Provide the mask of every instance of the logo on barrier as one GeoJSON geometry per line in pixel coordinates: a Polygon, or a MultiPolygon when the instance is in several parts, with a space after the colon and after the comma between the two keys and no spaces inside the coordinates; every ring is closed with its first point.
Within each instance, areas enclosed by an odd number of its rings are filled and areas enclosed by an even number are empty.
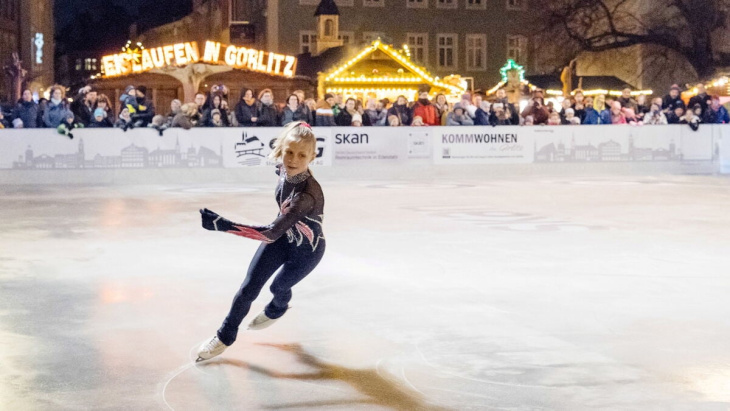
{"type": "Polygon", "coordinates": [[[335,144],[369,144],[369,138],[368,134],[362,133],[364,134],[355,134],[357,133],[349,134],[343,134],[339,133],[335,135],[335,144]]]}
{"type": "Polygon", "coordinates": [[[249,166],[260,165],[265,156],[262,151],[265,147],[264,143],[256,136],[248,137],[247,133],[243,131],[241,141],[235,144],[235,150],[239,164],[249,166]]]}

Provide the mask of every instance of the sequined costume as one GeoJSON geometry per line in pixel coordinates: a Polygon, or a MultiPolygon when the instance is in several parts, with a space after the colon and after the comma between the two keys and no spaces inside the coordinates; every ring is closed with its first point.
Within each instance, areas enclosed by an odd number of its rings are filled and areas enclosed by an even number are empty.
{"type": "Polygon", "coordinates": [[[322,228],[324,201],[322,188],[308,170],[294,176],[287,176],[285,168],[280,165],[276,167],[279,179],[275,192],[276,200],[280,209],[279,215],[271,224],[264,226],[256,226],[234,223],[207,209],[201,210],[203,228],[210,230],[221,231],[261,241],[263,242],[251,261],[246,278],[234,299],[229,313],[218,332],[219,339],[226,345],[230,345],[235,341],[239,326],[249,311],[252,303],[270,277],[282,266],[270,288],[274,296],[265,309],[266,316],[272,319],[281,317],[286,311],[292,296],[291,288],[309,274],[317,265],[323,256],[325,248],[325,241],[322,228]]]}

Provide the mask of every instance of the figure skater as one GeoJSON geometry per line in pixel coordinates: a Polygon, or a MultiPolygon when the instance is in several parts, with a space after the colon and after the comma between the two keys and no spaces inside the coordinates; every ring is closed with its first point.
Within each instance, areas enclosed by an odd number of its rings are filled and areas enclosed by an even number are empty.
{"type": "Polygon", "coordinates": [[[268,327],[285,314],[292,296],[291,288],[309,274],[318,265],[325,251],[325,241],[322,228],[324,201],[322,189],[307,167],[316,156],[316,139],[309,124],[297,120],[286,126],[276,142],[270,158],[278,162],[276,173],[279,177],[274,196],[280,208],[278,217],[271,224],[264,226],[254,226],[235,223],[206,208],[201,210],[203,229],[220,231],[262,241],[250,264],[247,275],[234,299],[229,312],[216,334],[199,348],[197,361],[207,360],[219,355],[236,340],[239,326],[268,279],[282,266],[270,288],[274,297],[261,313],[250,322],[248,329],[258,330],[268,327]]]}

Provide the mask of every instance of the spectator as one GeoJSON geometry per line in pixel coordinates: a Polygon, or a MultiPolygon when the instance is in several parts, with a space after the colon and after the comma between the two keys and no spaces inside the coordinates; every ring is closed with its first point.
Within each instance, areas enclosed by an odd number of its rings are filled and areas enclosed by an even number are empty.
{"type": "Polygon", "coordinates": [[[540,97],[534,97],[531,101],[525,108],[522,113],[522,117],[526,117],[528,115],[533,115],[535,125],[546,124],[548,119],[548,113],[541,101],[540,97]]]}
{"type": "Polygon", "coordinates": [[[594,107],[592,98],[589,97],[585,99],[586,106],[585,104],[585,118],[583,124],[588,125],[592,125],[605,124],[600,114],[594,107]]]}
{"type": "Polygon", "coordinates": [[[228,111],[224,108],[222,103],[223,99],[222,94],[218,92],[212,95],[208,108],[204,110],[203,121],[203,125],[207,127],[221,127],[212,121],[212,114],[213,110],[218,110],[219,117],[219,121],[221,122],[223,127],[228,127],[229,125],[228,111]]]}
{"type": "Polygon", "coordinates": [[[56,129],[58,133],[66,136],[73,140],[74,137],[72,132],[76,128],[82,128],[85,126],[79,121],[78,121],[72,111],[69,108],[66,112],[66,118],[64,118],[56,129]]]}
{"type": "Polygon", "coordinates": [[[492,108],[493,112],[490,121],[491,125],[495,126],[512,125],[512,116],[508,112],[508,110],[504,104],[500,102],[492,104],[492,108]]]}
{"type": "Polygon", "coordinates": [[[561,122],[562,124],[567,125],[575,125],[577,121],[578,126],[580,124],[580,119],[576,114],[575,116],[575,112],[573,108],[568,108],[566,111],[565,116],[565,120],[561,122]]]}
{"type": "Polygon", "coordinates": [[[684,117],[685,113],[685,109],[683,105],[676,105],[675,107],[674,105],[674,110],[668,113],[667,118],[667,123],[670,124],[679,124],[682,118],[684,117]]]}
{"type": "Polygon", "coordinates": [[[27,89],[23,91],[21,99],[15,107],[13,113],[13,118],[22,120],[22,124],[24,128],[37,128],[38,126],[39,107],[33,100],[31,91],[27,89]]]}
{"type": "Polygon", "coordinates": [[[21,118],[15,118],[12,122],[12,127],[18,129],[24,128],[24,126],[23,122],[21,118]]]}
{"type": "Polygon", "coordinates": [[[546,105],[546,108],[549,114],[556,111],[554,106],[554,102],[552,101],[548,101],[546,105]]]}
{"type": "Polygon", "coordinates": [[[69,108],[68,102],[64,98],[64,87],[57,85],[53,85],[50,90],[51,99],[47,106],[43,116],[43,122],[45,127],[54,128],[58,128],[61,123],[68,118],[69,114],[73,115],[69,108]]]}
{"type": "Polygon", "coordinates": [[[138,106],[135,87],[132,85],[128,85],[125,89],[124,93],[120,97],[121,106],[120,110],[125,107],[128,109],[130,116],[138,111],[138,106]]]}
{"type": "Polygon", "coordinates": [[[730,123],[730,117],[726,108],[720,104],[720,97],[716,95],[712,95],[710,99],[711,103],[705,111],[703,117],[703,123],[714,124],[726,124],[730,123]]]}
{"type": "Polygon", "coordinates": [[[662,108],[666,114],[674,111],[675,107],[680,106],[684,109],[685,108],[685,104],[681,98],[681,88],[677,84],[673,84],[670,89],[668,94],[663,98],[662,103],[662,108]]]}
{"type": "Polygon", "coordinates": [[[570,98],[565,98],[561,103],[561,109],[560,114],[561,120],[561,124],[565,124],[565,117],[567,110],[571,108],[573,104],[573,103],[570,98]]]}
{"type": "Polygon", "coordinates": [[[533,93],[533,99],[537,98],[540,102],[543,107],[545,106],[544,93],[544,91],[540,88],[536,88],[533,93]]]}
{"type": "Polygon", "coordinates": [[[439,125],[446,125],[446,118],[448,114],[449,110],[449,105],[446,99],[445,95],[440,93],[441,94],[437,94],[434,100],[434,107],[436,108],[438,117],[439,117],[440,123],[439,125]]]}
{"type": "Polygon", "coordinates": [[[195,103],[186,103],[181,106],[180,112],[174,117],[170,127],[177,127],[182,128],[188,130],[198,125],[200,119],[199,115],[199,111],[195,103]]]}
{"type": "Polygon", "coordinates": [[[202,118],[204,113],[203,112],[206,106],[206,102],[208,101],[208,98],[205,93],[199,92],[195,94],[194,101],[193,101],[196,105],[198,111],[199,117],[200,118],[202,118]]]}
{"type": "Polygon", "coordinates": [[[586,113],[585,106],[585,97],[582,90],[578,89],[574,91],[574,95],[572,107],[574,111],[574,116],[580,119],[581,123],[585,120],[586,113]]]}
{"type": "Polygon", "coordinates": [[[422,118],[423,123],[427,125],[432,126],[440,125],[441,123],[436,107],[431,102],[428,98],[428,91],[423,90],[419,93],[418,100],[414,106],[413,112],[413,116],[418,116],[422,118]]]}
{"type": "Polygon", "coordinates": [[[611,106],[610,114],[611,124],[626,124],[627,122],[624,114],[622,110],[621,101],[614,101],[611,106]]]}
{"type": "Polygon", "coordinates": [[[396,101],[393,105],[388,111],[388,116],[392,115],[396,115],[399,119],[400,125],[410,125],[412,118],[412,113],[408,106],[408,100],[402,95],[398,96],[396,101]]]}
{"type": "Polygon", "coordinates": [[[358,113],[354,113],[351,118],[351,123],[350,125],[354,127],[359,127],[363,126],[363,119],[362,115],[358,113]]]}
{"type": "Polygon", "coordinates": [[[411,121],[411,126],[426,126],[426,125],[423,120],[420,116],[414,116],[412,122],[411,121]]]}
{"type": "MultiPolygon", "coordinates": [[[[562,119],[561,119],[559,114],[556,112],[552,112],[554,113],[550,113],[547,121],[547,125],[551,126],[564,124],[562,119]]],[[[567,108],[566,111],[568,110],[567,108]]]]}
{"type": "Polygon", "coordinates": [[[317,102],[315,114],[315,126],[336,126],[333,113],[332,106],[335,101],[334,95],[330,93],[326,93],[323,99],[321,99],[317,102]]]}
{"type": "Polygon", "coordinates": [[[471,119],[473,119],[475,115],[477,107],[472,103],[472,99],[471,94],[467,93],[462,95],[461,102],[460,102],[462,109],[464,109],[466,115],[471,119]]]}
{"type": "Polygon", "coordinates": [[[74,114],[80,123],[87,127],[91,123],[94,112],[97,106],[97,89],[89,85],[81,88],[71,104],[71,109],[74,114]]]}
{"type": "Polygon", "coordinates": [[[368,99],[367,107],[364,111],[364,115],[368,117],[371,124],[375,126],[381,126],[385,125],[387,115],[387,111],[383,107],[382,102],[376,102],[375,99],[368,99]]]}
{"type": "Polygon", "coordinates": [[[634,110],[630,108],[626,107],[622,109],[627,124],[636,125],[642,125],[643,123],[643,118],[637,116],[634,110]]]}
{"type": "Polygon", "coordinates": [[[103,108],[97,107],[94,111],[92,119],[88,127],[97,128],[106,128],[113,127],[113,124],[109,121],[107,121],[107,113],[103,108]]]}
{"type": "Polygon", "coordinates": [[[310,114],[311,120],[313,122],[308,124],[313,125],[314,125],[316,121],[316,102],[313,98],[309,98],[305,100],[304,104],[307,108],[310,114]]]}
{"type": "MultiPolygon", "coordinates": [[[[524,118],[524,124],[522,125],[529,126],[533,126],[534,124],[534,119],[532,116],[528,116],[524,118]]],[[[554,110],[553,113],[556,113],[554,110]]]]}
{"type": "Polygon", "coordinates": [[[217,108],[214,108],[209,111],[209,118],[207,124],[208,127],[226,127],[226,121],[223,119],[227,117],[224,116],[221,110],[217,108]]]}
{"type": "Polygon", "coordinates": [[[460,103],[456,103],[453,108],[452,112],[448,114],[447,121],[447,126],[467,126],[474,125],[473,121],[468,115],[460,103]]]}
{"type": "Polygon", "coordinates": [[[158,114],[153,117],[152,120],[148,126],[150,128],[152,128],[158,131],[160,137],[161,136],[162,136],[164,131],[169,127],[167,123],[166,122],[166,117],[158,114]]]}
{"type": "Polygon", "coordinates": [[[10,124],[6,118],[5,117],[3,110],[0,108],[0,129],[5,129],[10,128],[10,124]]]}
{"type": "Polygon", "coordinates": [[[237,121],[240,127],[253,127],[257,125],[258,117],[257,118],[258,106],[257,101],[254,97],[253,91],[248,88],[244,88],[241,93],[241,97],[235,109],[237,121]]]}
{"type": "Polygon", "coordinates": [[[691,129],[695,131],[699,128],[699,124],[703,121],[701,120],[702,108],[700,103],[696,103],[691,109],[686,110],[685,114],[680,120],[679,124],[685,124],[689,125],[691,129]]]}
{"type": "MultiPolygon", "coordinates": [[[[335,118],[336,125],[341,126],[350,126],[353,120],[352,119],[355,114],[357,114],[361,116],[360,122],[363,123],[365,119],[362,116],[356,109],[357,101],[353,98],[348,98],[345,103],[345,106],[343,110],[341,110],[335,118]]],[[[366,116],[366,120],[365,125],[370,127],[369,117],[366,116]]]]}
{"type": "Polygon", "coordinates": [[[612,120],[610,108],[612,107],[613,101],[606,99],[605,95],[597,95],[594,101],[595,109],[599,114],[600,120],[600,124],[612,124],[612,120]]]}
{"type": "Polygon", "coordinates": [[[647,105],[646,96],[647,95],[641,94],[637,96],[636,101],[636,108],[635,110],[636,114],[639,118],[643,118],[645,114],[649,113],[651,110],[651,105],[647,105]]]}
{"type": "Polygon", "coordinates": [[[287,100],[287,105],[283,108],[282,116],[281,125],[284,126],[294,121],[303,121],[308,123],[309,117],[308,115],[304,105],[300,103],[299,96],[296,94],[291,94],[287,100]]]}
{"type": "Polygon", "coordinates": [[[698,94],[692,97],[689,101],[688,107],[694,108],[698,103],[701,107],[702,110],[701,118],[708,106],[708,102],[710,99],[706,91],[704,84],[698,83],[696,87],[698,91],[698,94]]]}
{"type": "Polygon", "coordinates": [[[45,98],[40,98],[38,102],[38,117],[36,122],[40,128],[45,127],[44,120],[43,122],[44,115],[47,109],[49,100],[45,98]]]}
{"type": "Polygon", "coordinates": [[[658,98],[653,102],[650,111],[644,115],[643,123],[649,125],[664,125],[668,124],[667,118],[661,109],[662,99],[658,98]],[[658,102],[656,100],[660,100],[658,102]]]}
{"type": "Polygon", "coordinates": [[[176,115],[180,113],[182,105],[182,102],[178,99],[173,99],[170,104],[171,111],[170,112],[167,116],[167,125],[171,125],[173,120],[176,115]]]}
{"type": "Polygon", "coordinates": [[[481,125],[486,126],[491,125],[490,118],[490,111],[491,107],[489,101],[482,100],[480,103],[480,107],[476,110],[475,114],[474,123],[476,125],[481,125]]]}
{"type": "Polygon", "coordinates": [[[111,102],[108,96],[102,93],[103,94],[98,94],[97,101],[97,108],[103,109],[105,113],[105,117],[104,121],[107,122],[109,127],[114,127],[115,117],[112,110],[111,102]]]}
{"type": "Polygon", "coordinates": [[[132,121],[131,115],[128,107],[124,106],[119,115],[119,117],[115,124],[115,128],[121,128],[125,131],[129,129],[134,127],[132,121]]]}
{"type": "Polygon", "coordinates": [[[393,114],[387,117],[388,126],[395,127],[402,126],[400,119],[397,115],[393,114]]]}
{"type": "Polygon", "coordinates": [[[622,96],[618,98],[618,102],[620,103],[622,108],[626,107],[634,109],[636,108],[636,102],[631,96],[631,89],[627,87],[622,90],[622,96]]]}
{"type": "Polygon", "coordinates": [[[280,121],[278,108],[275,104],[273,94],[270,89],[263,89],[259,94],[259,103],[257,113],[257,125],[260,127],[274,127],[279,125],[280,121]]]}
{"type": "Polygon", "coordinates": [[[310,107],[306,103],[305,94],[303,90],[294,90],[293,94],[297,95],[298,99],[303,111],[306,118],[305,123],[312,125],[314,122],[312,109],[311,111],[310,107]]]}
{"type": "MultiPolygon", "coordinates": [[[[509,117],[511,124],[516,125],[520,123],[520,118],[519,111],[515,105],[509,102],[506,92],[505,88],[500,88],[496,93],[496,100],[492,103],[502,103],[506,113],[509,113],[510,117],[509,117]]],[[[489,121],[494,121],[494,116],[491,116],[492,120],[489,121]]],[[[494,107],[492,104],[492,111],[494,107]]]]}
{"type": "Polygon", "coordinates": [[[151,121],[155,114],[155,109],[153,103],[146,98],[147,90],[146,86],[138,86],[136,89],[136,99],[138,107],[136,113],[130,113],[137,127],[146,127],[151,121]]]}

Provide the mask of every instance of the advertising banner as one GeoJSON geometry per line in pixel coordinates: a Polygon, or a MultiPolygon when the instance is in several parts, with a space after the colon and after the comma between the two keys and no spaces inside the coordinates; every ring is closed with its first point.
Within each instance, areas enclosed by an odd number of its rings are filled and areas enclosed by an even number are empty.
{"type": "Polygon", "coordinates": [[[417,155],[423,155],[420,150],[427,151],[427,139],[423,135],[412,132],[412,128],[400,127],[336,127],[331,129],[334,149],[333,165],[377,163],[385,164],[390,163],[394,164],[407,162],[409,155],[409,144],[413,144],[417,155]]]}
{"type": "Polygon", "coordinates": [[[465,126],[461,127],[435,127],[432,131],[434,135],[433,157],[435,164],[505,164],[528,163],[533,162],[535,145],[534,128],[514,126],[491,127],[477,126],[465,126]]]}

